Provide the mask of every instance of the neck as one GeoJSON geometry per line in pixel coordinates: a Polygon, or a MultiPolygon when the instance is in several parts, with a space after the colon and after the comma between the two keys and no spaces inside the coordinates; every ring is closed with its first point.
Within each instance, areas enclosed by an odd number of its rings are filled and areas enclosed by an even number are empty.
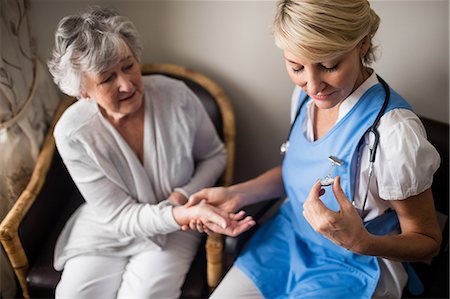
{"type": "Polygon", "coordinates": [[[118,128],[127,125],[128,123],[132,123],[133,121],[140,120],[144,115],[144,105],[142,104],[140,108],[136,111],[131,113],[124,114],[122,113],[110,112],[99,106],[100,110],[102,114],[113,126],[118,128]]]}
{"type": "Polygon", "coordinates": [[[354,90],[353,91],[357,89],[361,84],[369,78],[372,72],[371,69],[368,68],[364,66],[362,66],[361,69],[360,75],[359,75],[357,80],[355,84],[354,90]]]}

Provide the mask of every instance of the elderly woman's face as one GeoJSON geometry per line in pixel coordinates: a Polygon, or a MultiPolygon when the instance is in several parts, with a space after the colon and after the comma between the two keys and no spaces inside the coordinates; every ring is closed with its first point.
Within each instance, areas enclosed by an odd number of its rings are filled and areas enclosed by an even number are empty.
{"type": "Polygon", "coordinates": [[[320,109],[328,109],[334,107],[349,96],[364,80],[364,70],[360,56],[361,47],[355,47],[352,51],[333,60],[317,63],[296,57],[288,51],[284,51],[285,60],[288,73],[292,81],[301,88],[313,99],[316,106],[320,109]]]}
{"type": "Polygon", "coordinates": [[[83,77],[83,87],[82,96],[96,101],[99,106],[103,108],[103,112],[117,120],[121,119],[136,112],[141,108],[143,101],[144,91],[139,64],[129,50],[127,49],[122,56],[118,64],[100,74],[90,73],[86,73],[83,77]]]}

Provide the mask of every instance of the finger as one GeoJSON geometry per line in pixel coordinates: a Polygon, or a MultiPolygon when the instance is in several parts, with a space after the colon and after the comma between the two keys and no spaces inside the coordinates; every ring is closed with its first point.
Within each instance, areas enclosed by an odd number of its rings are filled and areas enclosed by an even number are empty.
{"type": "Polygon", "coordinates": [[[333,187],[332,185],[333,191],[333,192],[341,208],[346,208],[350,206],[352,207],[350,201],[344,192],[341,186],[340,181],[340,176],[337,176],[334,180],[333,187]]]}
{"type": "Polygon", "coordinates": [[[238,222],[233,223],[233,224],[230,229],[227,228],[224,233],[233,237],[238,235],[246,231],[252,227],[256,224],[256,221],[250,216],[248,216],[242,220],[238,222]]]}
{"type": "Polygon", "coordinates": [[[203,225],[201,221],[196,221],[196,228],[198,232],[202,233],[204,232],[203,225]]]}
{"type": "Polygon", "coordinates": [[[320,196],[324,194],[324,191],[320,191],[323,190],[321,184],[320,185],[320,180],[317,180],[315,184],[312,187],[309,194],[308,199],[318,199],[319,197],[320,196]],[[323,192],[322,194],[320,193],[323,192]]]}
{"type": "Polygon", "coordinates": [[[240,220],[245,216],[246,212],[243,210],[242,210],[237,213],[230,213],[229,216],[230,220],[236,220],[236,221],[240,220]]]}
{"type": "Polygon", "coordinates": [[[210,230],[205,224],[204,228],[204,232],[208,235],[210,235],[214,233],[212,230],[210,230]]]}
{"type": "Polygon", "coordinates": [[[199,203],[203,200],[206,200],[208,191],[207,189],[203,189],[191,195],[185,205],[186,207],[190,207],[195,205],[199,203]]]}
{"type": "Polygon", "coordinates": [[[196,230],[196,224],[195,220],[193,220],[189,222],[189,228],[194,231],[196,230]]]}
{"type": "Polygon", "coordinates": [[[212,222],[206,222],[205,225],[207,228],[209,230],[215,233],[224,234],[225,234],[225,229],[224,229],[216,224],[212,222]]]}
{"type": "Polygon", "coordinates": [[[237,224],[237,226],[233,229],[231,234],[232,236],[236,236],[248,230],[256,224],[256,222],[249,216],[237,224]]]}
{"type": "Polygon", "coordinates": [[[220,209],[219,212],[217,212],[211,209],[208,209],[206,213],[207,213],[206,217],[202,219],[204,223],[205,222],[209,221],[214,223],[218,225],[224,229],[228,226],[228,222],[226,218],[218,213],[220,213],[220,209]]]}
{"type": "Polygon", "coordinates": [[[323,203],[320,199],[320,196],[324,194],[325,192],[320,183],[319,179],[312,187],[308,196],[303,205],[304,211],[308,211],[311,210],[316,213],[320,213],[328,209],[323,203]]]}
{"type": "Polygon", "coordinates": [[[182,231],[186,231],[190,228],[189,225],[185,225],[187,224],[183,225],[182,224],[181,229],[182,231]]]}
{"type": "Polygon", "coordinates": [[[319,192],[319,196],[321,196],[325,194],[325,189],[322,188],[319,192]]]}

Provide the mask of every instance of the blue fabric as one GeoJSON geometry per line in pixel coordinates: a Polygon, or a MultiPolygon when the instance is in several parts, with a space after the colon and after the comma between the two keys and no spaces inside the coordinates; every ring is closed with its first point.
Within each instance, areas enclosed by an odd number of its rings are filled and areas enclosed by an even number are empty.
{"type": "Polygon", "coordinates": [[[403,265],[408,275],[408,282],[407,286],[409,291],[412,295],[418,296],[424,292],[424,286],[422,282],[413,268],[410,263],[405,262],[403,265]]]}
{"type": "MultiPolygon", "coordinates": [[[[304,105],[297,121],[292,129],[287,153],[283,162],[283,179],[288,199],[282,206],[278,214],[259,229],[244,249],[236,264],[242,271],[248,275],[266,298],[371,298],[379,279],[380,271],[376,257],[366,256],[355,254],[337,245],[313,230],[302,214],[303,205],[313,184],[328,174],[331,164],[327,157],[334,156],[344,161],[344,166],[335,166],[331,176],[340,175],[342,188],[349,199],[353,199],[353,193],[357,152],[360,140],[374,121],[384,101],[385,93],[380,83],[368,90],[348,113],[324,136],[315,142],[307,141],[301,128],[306,116],[306,105],[304,105]]],[[[391,96],[386,112],[396,108],[412,109],[398,94],[391,90],[391,96]]],[[[326,193],[320,198],[328,208],[338,212],[339,206],[330,187],[325,187],[326,193]]],[[[395,226],[395,218],[390,217],[389,224],[380,221],[375,225],[365,224],[374,231],[381,227],[380,233],[384,235],[383,229],[389,231],[395,226]]]]}

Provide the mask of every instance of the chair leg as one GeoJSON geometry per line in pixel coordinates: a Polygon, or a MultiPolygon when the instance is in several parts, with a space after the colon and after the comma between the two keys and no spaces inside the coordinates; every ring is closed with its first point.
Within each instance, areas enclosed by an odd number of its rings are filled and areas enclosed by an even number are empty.
{"type": "Polygon", "coordinates": [[[22,294],[25,299],[29,298],[28,289],[26,278],[28,271],[28,260],[23,249],[22,245],[18,236],[14,234],[12,238],[4,238],[4,234],[1,239],[1,243],[2,243],[5,250],[18,280],[20,284],[22,290],[22,294]]]}
{"type": "Polygon", "coordinates": [[[222,261],[223,259],[223,235],[219,234],[212,234],[208,236],[206,243],[207,263],[207,279],[208,285],[211,291],[218,285],[222,277],[223,265],[222,261]]]}

